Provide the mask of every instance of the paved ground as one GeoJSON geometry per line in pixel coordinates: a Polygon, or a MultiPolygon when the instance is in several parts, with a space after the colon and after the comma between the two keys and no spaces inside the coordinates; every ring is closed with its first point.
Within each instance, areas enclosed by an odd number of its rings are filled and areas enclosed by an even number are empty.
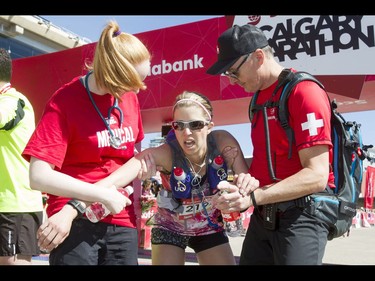
{"type": "MultiPolygon", "coordinates": [[[[368,228],[352,228],[349,237],[336,238],[328,242],[325,255],[323,260],[324,264],[331,265],[375,265],[375,227],[368,228]]],[[[230,238],[230,243],[236,258],[240,255],[243,239],[243,237],[237,237],[235,238],[230,238]]],[[[150,249],[140,249],[139,256],[139,265],[151,265],[150,254],[150,249]]],[[[189,248],[186,257],[186,265],[197,265],[195,256],[189,248]]],[[[33,263],[36,265],[48,265],[48,256],[44,255],[33,259],[33,263]]]]}
{"type": "Polygon", "coordinates": [[[352,265],[375,265],[375,226],[370,228],[352,228],[352,229],[348,237],[343,237],[334,239],[328,242],[323,262],[327,264],[352,265]]]}
{"type": "MultiPolygon", "coordinates": [[[[352,228],[352,229],[348,237],[343,237],[334,239],[328,242],[323,260],[323,264],[338,265],[375,265],[375,226],[370,228],[352,228]]],[[[231,245],[235,255],[240,255],[243,238],[231,238],[231,245]]]]}

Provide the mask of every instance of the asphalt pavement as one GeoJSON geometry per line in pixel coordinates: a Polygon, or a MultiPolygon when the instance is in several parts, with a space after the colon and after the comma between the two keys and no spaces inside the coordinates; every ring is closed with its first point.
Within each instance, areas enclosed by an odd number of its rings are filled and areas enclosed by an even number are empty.
{"type": "MultiPolygon", "coordinates": [[[[352,227],[349,236],[345,236],[328,241],[325,254],[322,262],[326,265],[375,265],[375,227],[373,226],[368,228],[363,227],[359,228],[352,227]]],[[[238,260],[241,250],[244,237],[238,237],[230,238],[230,243],[234,254],[238,260]]],[[[151,249],[139,249],[139,265],[151,265],[151,249]]],[[[196,260],[195,255],[191,249],[187,247],[186,260],[186,265],[196,265],[198,264],[196,260]]],[[[38,265],[48,265],[48,255],[41,255],[41,256],[33,258],[33,264],[38,265]]]]}
{"type": "MultiPolygon", "coordinates": [[[[373,226],[369,228],[360,227],[362,228],[356,228],[352,227],[348,236],[344,237],[336,238],[328,242],[323,260],[323,263],[329,265],[375,265],[375,227],[373,226]]],[[[235,238],[230,238],[230,242],[235,255],[239,257],[242,247],[243,237],[237,237],[235,238]]]]}

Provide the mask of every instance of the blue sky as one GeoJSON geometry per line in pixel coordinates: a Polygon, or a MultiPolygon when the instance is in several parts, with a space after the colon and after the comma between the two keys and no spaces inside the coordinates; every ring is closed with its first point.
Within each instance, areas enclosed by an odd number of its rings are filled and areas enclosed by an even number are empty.
{"type": "MultiPolygon", "coordinates": [[[[93,42],[97,41],[103,28],[109,20],[114,19],[119,23],[122,31],[134,34],[162,28],[203,20],[219,16],[220,15],[210,16],[168,16],[170,15],[162,16],[151,15],[147,16],[137,16],[133,15],[127,16],[116,16],[112,15],[108,16],[61,16],[52,16],[42,15],[40,16],[48,20],[53,24],[71,31],[77,35],[88,39],[93,42]]],[[[375,118],[375,110],[370,111],[358,112],[342,114],[348,120],[354,120],[362,124],[363,144],[375,144],[375,132],[374,128],[371,124],[375,118]]],[[[245,124],[239,124],[228,126],[215,127],[226,129],[234,135],[239,142],[243,151],[246,156],[252,156],[252,145],[250,139],[250,129],[249,122],[245,124]]],[[[147,147],[151,138],[160,136],[160,132],[147,134],[142,146],[147,147]]]]}

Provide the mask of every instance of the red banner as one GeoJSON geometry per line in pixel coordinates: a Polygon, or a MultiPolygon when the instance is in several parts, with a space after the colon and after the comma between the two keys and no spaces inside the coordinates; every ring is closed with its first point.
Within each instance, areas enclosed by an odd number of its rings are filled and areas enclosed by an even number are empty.
{"type": "Polygon", "coordinates": [[[366,179],[366,184],[364,198],[364,208],[367,209],[373,209],[374,193],[375,172],[375,167],[369,166],[368,165],[366,172],[366,176],[365,181],[366,179]]]}

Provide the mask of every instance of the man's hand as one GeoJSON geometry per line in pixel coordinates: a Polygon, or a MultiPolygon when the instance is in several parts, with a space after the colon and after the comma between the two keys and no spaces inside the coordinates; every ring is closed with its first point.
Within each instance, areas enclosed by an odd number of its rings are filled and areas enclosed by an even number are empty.
{"type": "Polygon", "coordinates": [[[239,190],[237,186],[228,182],[224,181],[219,183],[220,184],[216,187],[220,190],[213,196],[213,200],[212,202],[214,207],[219,209],[225,212],[231,212],[244,210],[251,206],[251,200],[249,195],[245,196],[239,193],[239,190]]]}
{"type": "Polygon", "coordinates": [[[234,180],[234,182],[239,189],[239,193],[243,196],[248,196],[252,192],[259,187],[259,180],[258,180],[250,175],[249,173],[240,173],[239,175],[235,175],[234,180]]]}

